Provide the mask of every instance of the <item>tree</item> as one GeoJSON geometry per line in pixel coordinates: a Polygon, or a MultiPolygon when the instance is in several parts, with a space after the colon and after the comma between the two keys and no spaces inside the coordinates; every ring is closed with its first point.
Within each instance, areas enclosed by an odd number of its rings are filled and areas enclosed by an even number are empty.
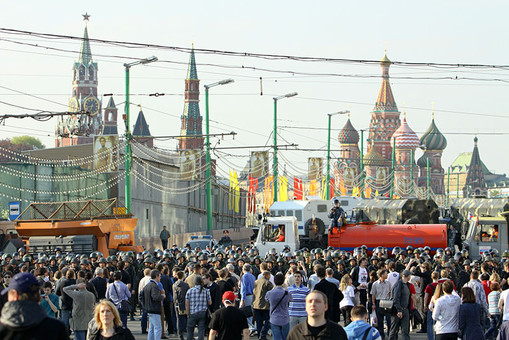
{"type": "Polygon", "coordinates": [[[24,150],[36,148],[37,149],[44,149],[45,145],[37,138],[32,136],[26,135],[22,136],[17,136],[12,138],[11,143],[14,145],[23,145],[24,150]]]}

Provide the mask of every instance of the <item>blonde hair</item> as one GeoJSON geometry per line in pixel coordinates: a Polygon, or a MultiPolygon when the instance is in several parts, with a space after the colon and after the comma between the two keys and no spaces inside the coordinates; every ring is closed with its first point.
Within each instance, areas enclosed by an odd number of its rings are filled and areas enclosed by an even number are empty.
{"type": "Polygon", "coordinates": [[[101,306],[105,306],[109,308],[113,314],[114,318],[113,322],[115,327],[119,327],[122,325],[118,311],[114,304],[110,301],[105,299],[98,301],[100,302],[96,304],[94,311],[94,318],[97,324],[99,330],[103,328],[102,320],[101,322],[100,316],[100,312],[101,306]]]}
{"type": "Polygon", "coordinates": [[[499,274],[495,272],[493,272],[490,277],[489,281],[494,282],[498,282],[499,284],[501,280],[499,274]]]}
{"type": "Polygon", "coordinates": [[[346,290],[346,289],[349,285],[349,280],[352,278],[347,274],[343,276],[340,283],[340,290],[342,291],[346,290]]]}

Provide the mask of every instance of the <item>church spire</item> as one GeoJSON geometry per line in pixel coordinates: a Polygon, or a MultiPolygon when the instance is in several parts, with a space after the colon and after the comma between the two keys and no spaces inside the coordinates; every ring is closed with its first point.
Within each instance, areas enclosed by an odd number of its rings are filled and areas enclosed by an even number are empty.
{"type": "Polygon", "coordinates": [[[193,46],[191,50],[190,58],[188,66],[187,76],[186,79],[189,79],[198,80],[197,70],[196,65],[194,47],[194,43],[193,46]]]}
{"type": "Polygon", "coordinates": [[[382,82],[381,86],[375,106],[374,111],[384,110],[387,111],[398,111],[398,110],[392,91],[389,80],[389,68],[392,63],[388,58],[386,52],[381,60],[382,74],[382,82]]]}
{"type": "Polygon", "coordinates": [[[465,186],[463,189],[464,191],[464,197],[466,198],[474,196],[485,195],[487,194],[487,187],[484,175],[483,168],[483,164],[481,160],[477,144],[478,140],[477,135],[474,139],[474,147],[470,164],[467,175],[465,186]]]}
{"type": "MultiPolygon", "coordinates": [[[[88,30],[87,24],[85,24],[83,38],[79,57],[78,62],[86,65],[90,64],[92,61],[92,55],[89,41],[88,30]]],[[[87,12],[85,15],[83,15],[85,23],[89,21],[90,14],[89,16],[87,12]]]]}
{"type": "Polygon", "coordinates": [[[179,143],[179,150],[192,149],[202,149],[204,138],[202,134],[202,117],[200,113],[199,102],[199,88],[200,82],[198,78],[195,57],[194,46],[192,47],[190,56],[187,74],[185,81],[185,98],[184,111],[181,117],[181,131],[180,135],[184,138],[180,138],[179,143]]]}

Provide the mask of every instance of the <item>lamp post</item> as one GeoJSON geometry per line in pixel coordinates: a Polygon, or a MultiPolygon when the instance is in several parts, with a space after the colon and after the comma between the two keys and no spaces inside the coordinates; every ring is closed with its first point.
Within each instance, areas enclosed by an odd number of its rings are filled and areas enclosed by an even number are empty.
{"type": "Polygon", "coordinates": [[[125,112],[124,116],[126,140],[125,151],[125,162],[124,166],[125,174],[125,205],[128,212],[131,213],[131,169],[132,151],[130,142],[131,142],[132,137],[130,129],[130,103],[129,88],[130,84],[129,82],[130,68],[136,65],[140,65],[141,64],[145,65],[157,61],[158,59],[155,55],[147,58],[124,64],[125,70],[125,112]]]}
{"type": "Polygon", "coordinates": [[[208,85],[204,85],[205,89],[205,123],[206,129],[205,133],[206,143],[206,190],[207,212],[207,231],[211,231],[213,229],[212,216],[212,190],[211,165],[210,146],[209,123],[209,89],[216,86],[229,84],[235,81],[232,79],[226,79],[208,85]]]}
{"type": "Polygon", "coordinates": [[[274,152],[273,159],[273,172],[274,202],[278,201],[278,170],[277,147],[277,102],[281,99],[293,97],[298,95],[297,91],[273,98],[274,104],[274,114],[273,121],[274,119],[273,132],[273,149],[274,147],[273,154],[274,152]]]}
{"type": "Polygon", "coordinates": [[[348,110],[344,110],[346,111],[341,111],[333,113],[329,113],[328,116],[328,130],[327,151],[327,159],[326,180],[326,200],[330,200],[330,149],[331,127],[331,117],[336,115],[343,114],[348,114],[351,112],[348,110]]]}

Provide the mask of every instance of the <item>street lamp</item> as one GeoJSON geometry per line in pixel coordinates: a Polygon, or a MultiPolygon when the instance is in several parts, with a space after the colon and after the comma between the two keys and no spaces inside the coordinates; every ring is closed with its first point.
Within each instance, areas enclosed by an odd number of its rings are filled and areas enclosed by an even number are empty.
{"type": "Polygon", "coordinates": [[[125,70],[125,112],[124,116],[125,126],[126,141],[125,150],[125,166],[124,164],[125,172],[125,203],[127,211],[131,214],[131,171],[132,151],[130,142],[132,138],[130,127],[130,116],[129,77],[130,67],[142,64],[144,65],[150,63],[155,62],[159,59],[155,56],[152,56],[147,58],[124,64],[125,70]]]}
{"type": "Polygon", "coordinates": [[[333,113],[329,113],[328,116],[328,131],[327,152],[327,160],[326,181],[326,200],[330,199],[330,149],[331,127],[331,117],[337,115],[344,114],[348,114],[351,112],[348,110],[344,110],[346,111],[341,111],[333,113]]]}
{"type": "Polygon", "coordinates": [[[277,101],[281,99],[293,97],[298,95],[297,91],[273,98],[274,102],[274,112],[273,143],[273,149],[274,147],[273,154],[274,152],[273,159],[273,172],[274,202],[278,201],[278,170],[277,147],[277,101]]]}
{"type": "Polygon", "coordinates": [[[211,166],[210,146],[209,123],[209,89],[216,86],[229,84],[235,81],[232,79],[225,79],[208,85],[204,85],[205,89],[205,119],[206,129],[205,133],[206,143],[206,176],[207,180],[206,187],[207,214],[207,231],[211,231],[213,226],[212,225],[212,199],[211,166]]]}

